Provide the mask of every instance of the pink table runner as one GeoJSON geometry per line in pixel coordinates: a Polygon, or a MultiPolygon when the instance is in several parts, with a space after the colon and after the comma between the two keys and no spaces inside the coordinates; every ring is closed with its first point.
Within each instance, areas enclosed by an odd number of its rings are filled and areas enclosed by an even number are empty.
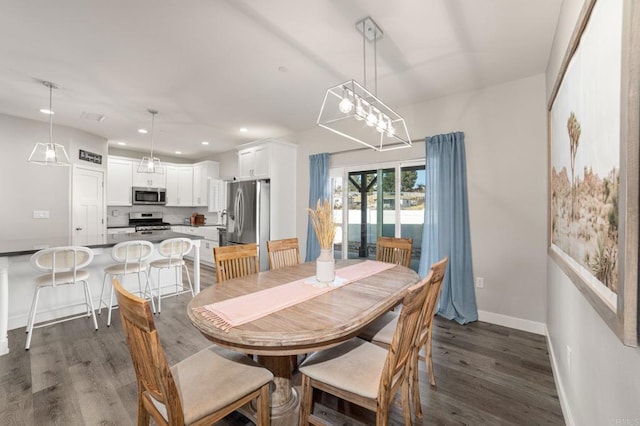
{"type": "Polygon", "coordinates": [[[218,328],[227,331],[231,328],[247,323],[272,313],[297,304],[345,285],[379,273],[396,266],[395,264],[369,260],[342,268],[336,270],[336,278],[333,284],[322,286],[314,285],[315,277],[308,277],[282,285],[215,303],[195,308],[193,310],[212,322],[218,328]]]}

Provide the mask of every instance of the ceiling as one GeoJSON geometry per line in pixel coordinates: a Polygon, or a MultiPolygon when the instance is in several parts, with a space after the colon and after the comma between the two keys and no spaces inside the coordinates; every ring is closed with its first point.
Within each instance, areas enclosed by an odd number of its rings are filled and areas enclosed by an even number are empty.
{"type": "MultiPolygon", "coordinates": [[[[43,121],[49,118],[38,110],[49,105],[49,90],[36,80],[48,80],[60,86],[53,94],[54,123],[70,126],[107,138],[114,147],[143,151],[150,149],[151,136],[137,133],[138,128],[151,128],[150,108],[158,110],[154,140],[156,153],[174,156],[178,149],[186,159],[200,159],[250,141],[283,136],[314,127],[326,88],[350,79],[363,80],[363,41],[354,23],[370,15],[385,33],[377,45],[378,96],[394,108],[422,101],[526,77],[545,71],[562,0],[268,0],[225,1],[217,0],[102,0],[0,0],[0,113],[43,121]],[[95,116],[106,116],[100,123],[95,116]]],[[[373,88],[373,46],[367,46],[367,87],[373,88]]]]}

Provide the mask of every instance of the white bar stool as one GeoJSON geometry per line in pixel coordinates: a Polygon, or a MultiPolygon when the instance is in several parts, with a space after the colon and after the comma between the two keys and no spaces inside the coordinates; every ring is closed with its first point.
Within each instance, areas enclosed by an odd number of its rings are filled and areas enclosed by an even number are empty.
{"type": "Polygon", "coordinates": [[[183,258],[192,249],[193,245],[192,241],[187,238],[173,238],[162,241],[158,248],[159,254],[164,257],[163,259],[155,260],[150,263],[151,268],[158,268],[157,288],[158,312],[159,314],[161,311],[162,288],[174,287],[171,285],[161,286],[160,281],[160,273],[162,269],[168,269],[175,268],[175,292],[165,296],[169,296],[181,294],[188,292],[195,296],[186,263],[183,258]],[[185,290],[181,277],[181,268],[184,268],[188,280],[189,288],[185,290]]]}
{"type": "Polygon", "coordinates": [[[154,314],[155,312],[155,306],[149,284],[149,275],[148,273],[149,265],[147,261],[153,253],[154,249],[152,242],[141,240],[136,240],[117,243],[112,250],[112,258],[119,263],[112,264],[104,268],[104,274],[102,288],[100,297],[99,314],[101,314],[103,304],[108,310],[107,326],[110,326],[113,306],[114,290],[110,281],[111,290],[108,305],[103,298],[107,276],[112,278],[120,277],[121,283],[126,275],[137,274],[138,278],[138,294],[145,299],[150,299],[154,314]],[[145,286],[143,292],[141,274],[145,273],[145,286]]]}
{"type": "Polygon", "coordinates": [[[87,316],[93,316],[94,328],[98,330],[90,289],[87,281],[89,276],[89,272],[80,269],[90,264],[94,256],[93,251],[85,247],[68,246],[40,250],[31,257],[31,265],[36,269],[47,273],[37,276],[34,280],[36,287],[27,325],[27,337],[25,347],[27,351],[30,347],[33,329],[87,316]],[[35,326],[35,319],[40,291],[46,287],[55,288],[62,285],[71,285],[82,281],[84,288],[85,303],[66,306],[67,307],[84,305],[87,309],[86,314],[79,315],[45,323],[35,326]]]}

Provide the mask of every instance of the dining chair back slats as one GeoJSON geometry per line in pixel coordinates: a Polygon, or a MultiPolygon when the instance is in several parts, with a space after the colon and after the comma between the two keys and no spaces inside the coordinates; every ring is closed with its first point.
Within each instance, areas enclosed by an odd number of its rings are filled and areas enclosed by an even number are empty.
{"type": "Polygon", "coordinates": [[[296,265],[301,263],[298,239],[296,238],[286,239],[267,241],[267,248],[269,259],[269,265],[271,270],[283,268],[296,265]]]}
{"type": "Polygon", "coordinates": [[[302,400],[300,424],[324,424],[323,420],[313,413],[313,389],[319,389],[363,407],[376,412],[376,426],[388,425],[389,409],[398,391],[402,391],[403,420],[405,424],[411,424],[410,395],[410,363],[427,293],[428,277],[409,288],[403,300],[401,310],[391,344],[383,358],[382,349],[371,343],[356,338],[329,349],[312,354],[300,367],[302,375],[302,400]],[[366,378],[380,377],[379,381],[372,383],[366,378]],[[361,371],[354,371],[355,367],[361,371]],[[373,390],[378,390],[374,395],[373,390]]]}
{"type": "Polygon", "coordinates": [[[254,363],[251,364],[244,360],[244,356],[227,351],[230,356],[209,347],[182,361],[172,368],[168,363],[158,335],[148,301],[127,292],[115,278],[112,284],[116,291],[123,327],[137,379],[138,393],[138,424],[149,425],[150,415],[159,425],[212,424],[236,409],[252,400],[256,400],[258,425],[268,425],[269,393],[269,384],[273,377],[270,372],[254,363]],[[230,383],[237,394],[229,396],[230,391],[223,382],[232,380],[223,373],[238,377],[239,383],[230,383]],[[195,402],[191,400],[182,398],[187,396],[195,399],[204,396],[195,402]],[[236,361],[242,357],[241,363],[236,361]]]}
{"type": "Polygon", "coordinates": [[[218,247],[214,247],[214,254],[216,270],[216,276],[217,282],[222,282],[252,274],[259,272],[257,244],[248,244],[218,247]]]}
{"type": "Polygon", "coordinates": [[[378,237],[376,248],[376,260],[384,262],[398,264],[406,267],[410,267],[413,240],[410,238],[402,238],[378,237]]]}
{"type": "Polygon", "coordinates": [[[428,289],[426,285],[429,281],[429,276],[419,283],[411,287],[404,299],[396,330],[393,336],[381,382],[379,398],[388,392],[393,391],[392,396],[397,391],[398,381],[403,380],[403,370],[407,366],[411,356],[413,347],[418,331],[419,324],[422,319],[422,310],[427,294],[428,289]]]}

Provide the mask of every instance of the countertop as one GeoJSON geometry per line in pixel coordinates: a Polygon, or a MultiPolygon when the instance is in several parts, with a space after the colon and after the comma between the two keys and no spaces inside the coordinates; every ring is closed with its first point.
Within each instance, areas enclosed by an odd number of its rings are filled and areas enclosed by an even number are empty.
{"type": "MultiPolygon", "coordinates": [[[[197,228],[202,227],[214,227],[222,229],[226,229],[226,224],[215,224],[193,225],[186,225],[182,223],[178,223],[174,224],[170,224],[170,226],[185,226],[197,228]]],[[[135,228],[135,225],[116,225],[112,226],[107,226],[107,229],[130,228],[135,228]]]]}
{"type": "Polygon", "coordinates": [[[168,230],[162,230],[160,231],[150,231],[130,233],[99,235],[90,236],[80,241],[74,241],[69,237],[51,237],[15,240],[6,240],[0,241],[0,256],[15,256],[32,254],[42,249],[52,247],[75,245],[83,246],[91,248],[107,248],[112,247],[121,242],[137,240],[145,240],[155,244],[170,238],[187,238],[194,240],[204,239],[202,236],[172,232],[168,230]]]}

